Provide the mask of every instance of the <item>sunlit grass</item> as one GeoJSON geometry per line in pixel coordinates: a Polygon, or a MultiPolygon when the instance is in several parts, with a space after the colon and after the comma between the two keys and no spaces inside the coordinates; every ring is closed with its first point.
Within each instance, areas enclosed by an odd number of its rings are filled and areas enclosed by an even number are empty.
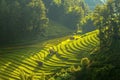
{"type": "MultiPolygon", "coordinates": [[[[31,48],[31,50],[29,49],[25,50],[23,49],[19,50],[14,53],[14,51],[9,54],[4,55],[4,57],[0,59],[0,74],[1,78],[5,79],[9,79],[13,80],[14,79],[18,79],[20,74],[19,70],[21,69],[28,75],[32,74],[30,73],[41,74],[39,75],[35,75],[35,79],[40,79],[43,71],[45,75],[46,75],[54,73],[54,71],[63,67],[70,67],[72,65],[80,65],[80,60],[85,57],[89,57],[90,53],[90,51],[98,46],[99,46],[99,40],[97,36],[98,32],[97,30],[83,35],[78,36],[78,34],[74,40],[71,40],[68,38],[60,43],[60,41],[58,44],[54,44],[54,43],[49,46],[45,47],[45,48],[40,50],[40,49],[31,48]],[[53,51],[57,51],[57,53],[50,56],[51,53],[49,51],[51,47],[55,50],[53,51]],[[37,61],[41,62],[44,64],[40,66],[37,61]],[[77,40],[75,39],[77,38],[78,38],[77,40]]],[[[47,45],[48,42],[44,44],[47,45]]],[[[51,42],[53,42],[52,39],[51,42]]],[[[56,41],[55,39],[54,41],[56,41]]]]}

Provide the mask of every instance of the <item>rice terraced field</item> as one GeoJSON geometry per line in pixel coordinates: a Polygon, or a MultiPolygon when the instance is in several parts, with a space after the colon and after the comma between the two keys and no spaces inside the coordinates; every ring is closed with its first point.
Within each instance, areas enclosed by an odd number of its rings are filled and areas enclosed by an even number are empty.
{"type": "Polygon", "coordinates": [[[21,52],[21,54],[8,54],[5,56],[0,58],[0,80],[19,80],[20,71],[23,70],[24,70],[25,73],[29,75],[29,74],[34,73],[35,75],[35,80],[39,80],[43,72],[47,75],[51,74],[55,71],[56,71],[61,68],[66,67],[70,67],[72,65],[80,65],[80,62],[81,58],[85,57],[89,57],[92,53],[93,50],[97,47],[99,47],[99,38],[97,37],[98,33],[98,30],[96,30],[82,35],[78,37],[77,38],[72,40],[68,39],[58,44],[58,45],[46,48],[43,49],[38,52],[34,53],[29,53],[29,55],[24,53],[25,52],[21,52]],[[50,53],[50,49],[52,48],[53,52],[57,52],[53,54],[51,53],[50,53]]]}

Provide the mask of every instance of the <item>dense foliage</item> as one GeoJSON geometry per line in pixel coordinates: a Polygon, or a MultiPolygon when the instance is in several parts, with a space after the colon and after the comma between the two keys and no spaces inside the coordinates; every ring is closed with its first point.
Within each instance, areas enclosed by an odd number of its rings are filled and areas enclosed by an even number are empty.
{"type": "Polygon", "coordinates": [[[97,25],[100,31],[100,35],[99,36],[101,43],[101,48],[105,46],[106,47],[110,48],[111,49],[120,50],[118,49],[120,46],[119,47],[120,32],[120,25],[119,27],[120,23],[120,16],[119,12],[120,14],[120,10],[119,8],[120,4],[119,4],[120,2],[117,0],[108,0],[107,4],[102,6],[97,6],[93,15],[94,25],[95,23],[96,27],[97,25]]]}
{"type": "Polygon", "coordinates": [[[22,1],[16,0],[8,1],[10,0],[1,0],[0,3],[0,31],[0,42],[5,42],[3,43],[7,42],[6,43],[10,41],[18,39],[23,38],[30,36],[32,37],[32,35],[38,34],[38,33],[42,35],[44,31],[44,27],[46,27],[48,22],[48,20],[46,16],[46,9],[42,0],[37,0],[39,1],[33,0],[29,0],[25,1],[27,0],[22,1]]]}
{"type": "Polygon", "coordinates": [[[85,16],[85,17],[81,19],[80,24],[80,28],[81,26],[82,33],[84,33],[92,31],[96,29],[98,29],[93,23],[94,21],[92,19],[92,13],[89,13],[89,14],[85,16]]]}
{"type": "Polygon", "coordinates": [[[87,4],[83,1],[85,0],[70,0],[72,1],[68,0],[55,0],[47,1],[49,0],[44,0],[44,1],[46,5],[48,10],[47,14],[48,18],[54,20],[52,21],[56,21],[70,28],[75,29],[76,29],[76,26],[79,25],[80,20],[87,14],[88,14],[88,10],[89,11],[87,4]]]}
{"type": "Polygon", "coordinates": [[[100,40],[100,49],[94,52],[98,54],[94,54],[96,55],[91,56],[91,59],[92,63],[90,67],[90,72],[94,73],[90,76],[92,76],[92,79],[90,80],[118,80],[120,79],[119,77],[120,75],[118,73],[120,72],[119,67],[120,67],[119,63],[120,59],[119,60],[120,53],[119,55],[120,51],[120,13],[119,15],[120,11],[120,1],[118,0],[108,0],[106,4],[102,6],[97,6],[94,11],[93,15],[93,19],[95,26],[97,26],[99,29],[99,34],[98,36],[100,40]]]}
{"type": "MultiPolygon", "coordinates": [[[[53,21],[65,26],[71,29],[76,30],[77,30],[77,27],[81,27],[80,24],[81,19],[88,14],[89,10],[88,6],[87,5],[84,1],[85,0],[70,0],[72,1],[66,0],[25,0],[27,1],[23,0],[24,1],[14,0],[11,1],[7,0],[1,0],[0,3],[0,34],[1,40],[0,38],[1,43],[5,43],[10,42],[19,41],[19,39],[22,40],[27,38],[30,39],[31,37],[35,37],[36,35],[43,36],[45,35],[46,27],[51,27],[48,25],[49,21],[53,21]]],[[[48,35],[47,33],[46,35],[48,35]]]]}

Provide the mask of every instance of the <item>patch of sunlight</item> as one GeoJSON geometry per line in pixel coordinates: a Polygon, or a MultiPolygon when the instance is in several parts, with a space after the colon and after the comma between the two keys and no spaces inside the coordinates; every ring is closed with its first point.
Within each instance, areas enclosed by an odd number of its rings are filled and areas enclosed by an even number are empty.
{"type": "Polygon", "coordinates": [[[78,5],[77,7],[76,5],[75,10],[79,10],[80,9],[78,5]]]}
{"type": "Polygon", "coordinates": [[[72,12],[72,8],[74,7],[69,7],[68,9],[68,13],[71,12],[72,12]]]}
{"type": "Polygon", "coordinates": [[[3,65],[5,66],[1,66],[0,70],[2,71],[6,70],[6,68],[13,62],[9,62],[5,64],[3,65]]]}
{"type": "Polygon", "coordinates": [[[20,69],[18,70],[23,70],[28,73],[32,73],[32,71],[22,66],[17,67],[20,69]]]}
{"type": "Polygon", "coordinates": [[[61,4],[61,0],[53,0],[53,1],[56,5],[60,5],[61,4]]]}
{"type": "Polygon", "coordinates": [[[60,60],[60,59],[55,56],[57,55],[53,55],[51,58],[51,59],[60,60]]]}
{"type": "Polygon", "coordinates": [[[69,43],[71,40],[69,39],[66,40],[60,43],[61,45],[65,44],[64,45],[69,43]]]}
{"type": "Polygon", "coordinates": [[[46,44],[45,47],[46,48],[52,47],[54,45],[52,44],[46,44]]]}
{"type": "Polygon", "coordinates": [[[99,32],[99,30],[94,30],[96,31],[92,31],[85,34],[87,36],[88,34],[88,36],[92,35],[96,33],[98,34],[99,32]]]}

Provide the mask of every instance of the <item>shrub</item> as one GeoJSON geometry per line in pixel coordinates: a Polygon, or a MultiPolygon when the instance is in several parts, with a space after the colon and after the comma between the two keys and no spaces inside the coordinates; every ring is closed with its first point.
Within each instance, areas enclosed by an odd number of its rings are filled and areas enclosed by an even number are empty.
{"type": "Polygon", "coordinates": [[[89,65],[90,61],[87,57],[83,58],[81,60],[81,65],[84,69],[85,68],[89,65]]]}

